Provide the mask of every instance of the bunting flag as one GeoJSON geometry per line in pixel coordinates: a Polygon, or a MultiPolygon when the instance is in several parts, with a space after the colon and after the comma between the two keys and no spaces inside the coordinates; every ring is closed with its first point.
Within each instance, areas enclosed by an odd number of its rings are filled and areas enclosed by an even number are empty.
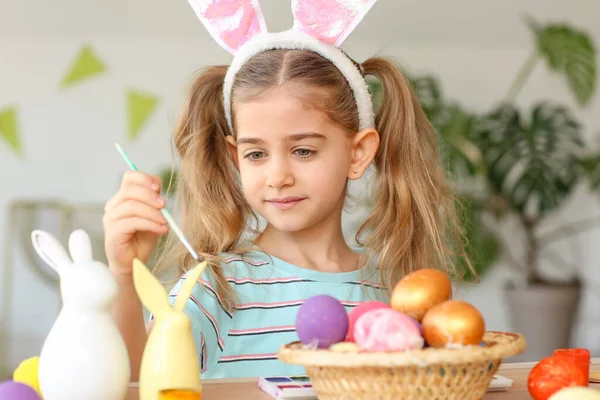
{"type": "Polygon", "coordinates": [[[17,153],[21,153],[22,152],[18,126],[17,120],[17,116],[16,107],[12,106],[4,109],[0,109],[0,139],[2,139],[8,144],[11,149],[17,153]]]}
{"type": "Polygon", "coordinates": [[[127,94],[129,124],[128,139],[132,141],[136,140],[146,124],[156,109],[159,101],[157,97],[149,94],[134,90],[129,90],[127,94]]]}
{"type": "Polygon", "coordinates": [[[101,74],[106,71],[106,67],[96,55],[90,46],[84,46],[78,55],[75,61],[61,83],[61,87],[68,88],[80,83],[93,77],[101,74]]]}

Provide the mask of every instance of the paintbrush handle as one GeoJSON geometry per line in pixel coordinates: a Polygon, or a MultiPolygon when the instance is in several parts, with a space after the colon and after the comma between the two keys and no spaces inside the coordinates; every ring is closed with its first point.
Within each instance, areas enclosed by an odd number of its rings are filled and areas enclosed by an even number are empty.
{"type": "Polygon", "coordinates": [[[173,218],[169,212],[166,208],[161,208],[161,212],[167,221],[169,225],[179,239],[184,245],[195,260],[200,261],[200,258],[191,245],[187,240],[185,236],[179,227],[175,222],[173,218]]]}

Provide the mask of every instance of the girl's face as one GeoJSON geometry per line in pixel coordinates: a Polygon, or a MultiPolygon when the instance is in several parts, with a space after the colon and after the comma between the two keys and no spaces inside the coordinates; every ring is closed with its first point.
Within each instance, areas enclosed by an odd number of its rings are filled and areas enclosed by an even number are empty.
{"type": "Polygon", "coordinates": [[[353,163],[354,156],[353,135],[337,124],[331,121],[325,113],[308,107],[294,96],[284,86],[267,92],[259,98],[236,106],[235,113],[237,137],[227,137],[240,172],[243,192],[251,207],[280,232],[298,232],[314,226],[324,220],[333,217],[338,219],[342,212],[347,178],[358,178],[364,170],[355,173],[353,163]]]}

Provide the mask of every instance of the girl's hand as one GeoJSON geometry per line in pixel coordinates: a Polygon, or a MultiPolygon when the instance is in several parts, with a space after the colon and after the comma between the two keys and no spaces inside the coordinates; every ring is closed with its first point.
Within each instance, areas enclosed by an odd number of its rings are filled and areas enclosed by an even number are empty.
{"type": "Polygon", "coordinates": [[[121,187],[114,197],[106,203],[103,221],[105,233],[105,249],[111,271],[119,278],[131,279],[133,259],[137,258],[146,263],[160,236],[168,232],[168,225],[160,210],[165,206],[166,202],[160,195],[161,182],[159,177],[150,175],[137,171],[129,171],[124,174],[121,187]]]}

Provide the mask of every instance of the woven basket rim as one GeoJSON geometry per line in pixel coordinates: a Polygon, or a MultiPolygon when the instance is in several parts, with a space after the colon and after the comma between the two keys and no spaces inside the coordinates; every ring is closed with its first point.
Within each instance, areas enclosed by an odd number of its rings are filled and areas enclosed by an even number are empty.
{"type": "Polygon", "coordinates": [[[282,346],[278,353],[278,359],[285,363],[310,366],[365,367],[425,366],[442,363],[449,364],[462,364],[472,362],[480,362],[509,357],[522,353],[525,349],[525,338],[520,334],[516,333],[493,331],[486,331],[483,338],[484,346],[468,346],[457,348],[429,348],[407,351],[394,352],[344,353],[333,352],[327,349],[308,349],[299,342],[293,342],[282,346]]]}

